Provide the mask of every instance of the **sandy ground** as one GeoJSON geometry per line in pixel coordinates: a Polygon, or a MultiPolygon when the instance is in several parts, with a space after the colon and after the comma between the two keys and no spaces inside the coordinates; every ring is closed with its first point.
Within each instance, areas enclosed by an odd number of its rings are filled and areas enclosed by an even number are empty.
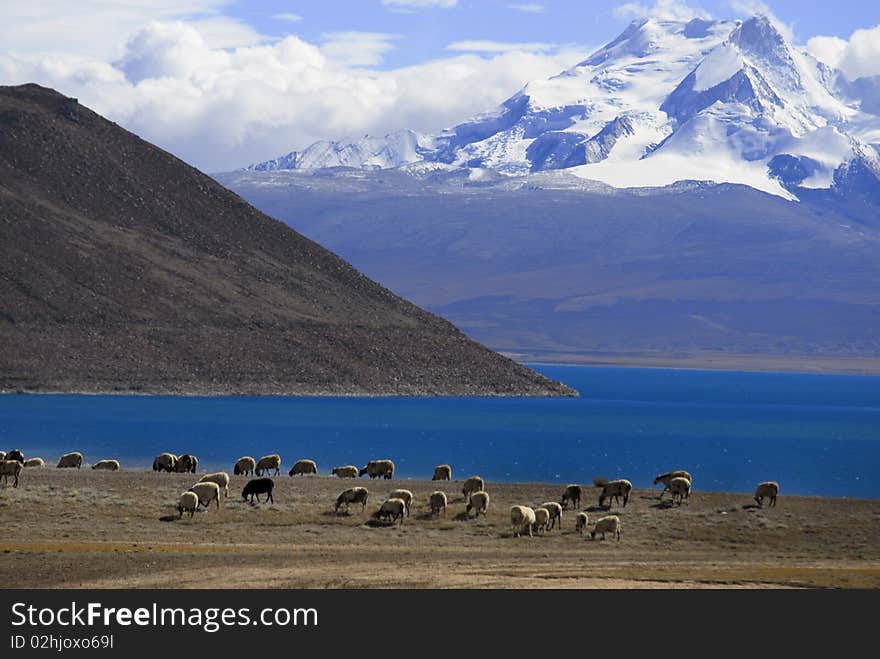
{"type": "MultiPolygon", "coordinates": [[[[698,482],[688,504],[671,507],[657,502],[658,490],[635,490],[627,507],[612,510],[622,518],[622,542],[591,540],[574,532],[574,512],[565,511],[562,527],[539,537],[511,537],[509,506],[557,500],[563,488],[555,484],[532,483],[514,484],[486,483],[492,499],[488,516],[466,520],[460,482],[342,480],[329,477],[275,477],[275,504],[252,505],[241,500],[239,491],[248,478],[235,476],[223,506],[178,521],[175,508],[177,496],[196,479],[191,475],[128,471],[114,473],[46,468],[25,470],[19,489],[0,485],[0,513],[7,522],[0,543],[0,578],[5,587],[47,588],[252,587],[297,588],[515,588],[880,587],[880,500],[784,496],[784,485],[776,509],[757,509],[749,494],[700,492],[698,482]],[[382,526],[370,515],[396,486],[412,490],[417,498],[411,515],[402,526],[382,526]],[[335,514],[332,509],[337,493],[356,484],[366,486],[371,494],[366,513],[335,514]],[[428,516],[427,495],[438,488],[448,493],[451,502],[446,518],[428,516]]],[[[591,489],[584,506],[593,520],[605,513],[596,508],[597,493],[591,489]]]]}

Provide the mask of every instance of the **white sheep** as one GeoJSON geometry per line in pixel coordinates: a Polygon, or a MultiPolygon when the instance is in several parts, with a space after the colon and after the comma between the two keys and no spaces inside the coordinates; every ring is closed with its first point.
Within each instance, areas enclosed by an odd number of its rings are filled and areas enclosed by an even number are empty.
{"type": "Polygon", "coordinates": [[[400,520],[400,525],[402,526],[404,517],[406,513],[406,504],[401,498],[390,498],[383,503],[377,513],[377,517],[380,519],[384,518],[393,522],[395,520],[399,518],[400,520]]]}
{"type": "Polygon", "coordinates": [[[199,504],[199,497],[194,491],[186,491],[181,494],[177,508],[179,513],[179,518],[182,518],[184,512],[189,512],[191,518],[192,518],[199,504]]]}
{"type": "Polygon", "coordinates": [[[205,475],[197,482],[212,482],[217,484],[224,492],[224,498],[228,498],[228,488],[230,481],[230,476],[225,472],[217,472],[205,475]]]}
{"type": "Polygon", "coordinates": [[[480,514],[487,514],[490,497],[488,492],[482,490],[472,493],[466,507],[466,513],[468,516],[472,508],[475,512],[475,517],[479,517],[480,514]]]}
{"type": "Polygon", "coordinates": [[[759,484],[756,489],[754,497],[759,506],[763,507],[763,500],[765,497],[769,497],[769,502],[768,507],[775,507],[779,490],[779,486],[777,482],[767,481],[759,484]]]}
{"type": "Polygon", "coordinates": [[[654,481],[654,485],[662,483],[664,487],[659,496],[658,499],[662,499],[664,493],[670,489],[669,484],[672,479],[680,477],[685,478],[692,483],[692,477],[689,472],[682,470],[675,470],[657,476],[654,481]]]}
{"type": "Polygon", "coordinates": [[[23,462],[16,460],[2,460],[0,463],[0,474],[4,479],[4,483],[8,486],[8,477],[13,475],[14,479],[13,487],[19,487],[19,478],[23,468],[23,462]]]}
{"type": "Polygon", "coordinates": [[[561,497],[561,503],[563,508],[567,508],[570,502],[572,506],[575,509],[579,508],[581,499],[584,492],[583,486],[576,484],[568,484],[566,487],[561,497]]]}
{"type": "Polygon", "coordinates": [[[672,497],[672,502],[675,503],[676,496],[678,498],[678,503],[680,506],[684,499],[689,499],[689,496],[691,488],[691,480],[684,477],[675,477],[670,480],[667,486],[671,493],[672,497]]]}
{"type": "Polygon", "coordinates": [[[339,511],[340,507],[344,506],[347,512],[350,504],[355,503],[360,503],[362,506],[362,513],[365,509],[369,494],[367,489],[363,487],[354,487],[344,491],[338,496],[336,501],[335,512],[339,511]]]}
{"type": "Polygon", "coordinates": [[[441,491],[435,491],[430,495],[429,500],[432,515],[439,515],[440,511],[443,511],[444,516],[446,516],[447,508],[447,497],[445,493],[441,491]]]}
{"type": "Polygon", "coordinates": [[[280,475],[281,458],[279,454],[271,454],[260,458],[255,467],[255,472],[257,476],[261,476],[264,471],[267,473],[273,469],[275,470],[274,475],[280,475]]]}
{"type": "Polygon", "coordinates": [[[533,529],[536,520],[535,511],[528,506],[516,505],[511,508],[511,521],[514,537],[518,537],[522,532],[527,530],[530,537],[533,535],[533,529]]]}
{"type": "Polygon", "coordinates": [[[178,461],[178,457],[174,454],[166,452],[157,456],[154,460],[152,468],[155,471],[161,471],[172,472],[174,471],[178,461]]]}
{"type": "Polygon", "coordinates": [[[406,505],[406,513],[408,517],[410,515],[411,507],[414,497],[412,492],[408,490],[404,489],[397,489],[389,494],[388,499],[398,498],[403,500],[406,505]]]}
{"type": "Polygon", "coordinates": [[[601,518],[597,521],[595,526],[591,533],[591,539],[595,540],[595,536],[599,533],[603,534],[601,540],[605,540],[605,534],[607,533],[616,534],[618,543],[620,540],[620,520],[618,516],[614,515],[610,515],[601,518]]]}
{"type": "Polygon", "coordinates": [[[6,458],[6,452],[1,450],[0,451],[0,461],[5,460],[6,458]]]}
{"type": "Polygon", "coordinates": [[[583,534],[583,533],[589,524],[589,518],[587,512],[579,512],[576,517],[576,532],[583,534]]]}
{"type": "Polygon", "coordinates": [[[332,470],[331,474],[336,476],[340,478],[358,478],[358,467],[351,465],[337,467],[332,470]]]}
{"type": "Polygon", "coordinates": [[[384,479],[389,480],[393,478],[394,471],[395,467],[394,462],[388,459],[382,460],[371,460],[366,466],[359,470],[358,476],[368,475],[371,480],[380,477],[384,479]]]}
{"type": "Polygon", "coordinates": [[[25,468],[44,467],[46,462],[40,457],[35,457],[26,460],[23,465],[25,468]]]}
{"type": "Polygon", "coordinates": [[[289,476],[299,475],[314,474],[318,473],[316,462],[309,459],[303,459],[296,462],[290,470],[289,472],[289,476]]]}
{"type": "Polygon", "coordinates": [[[106,460],[101,460],[95,463],[92,467],[93,470],[120,471],[120,464],[117,460],[113,459],[108,459],[106,460]]]}
{"type": "Polygon", "coordinates": [[[549,529],[551,530],[556,527],[557,523],[561,529],[562,520],[561,520],[563,509],[560,503],[554,502],[545,502],[540,506],[548,510],[550,517],[549,529]]]}
{"type": "Polygon", "coordinates": [[[545,533],[549,524],[550,516],[550,512],[545,508],[539,507],[534,509],[535,515],[535,522],[534,527],[537,532],[542,535],[545,533]]]}
{"type": "Polygon", "coordinates": [[[434,474],[431,480],[451,480],[452,471],[451,466],[446,464],[436,466],[434,470],[434,474]]]}
{"type": "Polygon", "coordinates": [[[81,468],[83,457],[81,453],[77,452],[74,452],[63,455],[60,459],[57,465],[57,468],[81,468]]]}
{"type": "Polygon", "coordinates": [[[253,474],[256,468],[256,461],[253,457],[247,456],[242,457],[235,463],[233,471],[234,475],[248,475],[253,474]]]}
{"type": "Polygon", "coordinates": [[[213,482],[199,482],[190,488],[190,491],[195,493],[198,497],[200,504],[208,508],[211,502],[215,502],[219,511],[220,505],[220,488],[218,484],[213,482]]]}
{"type": "Polygon", "coordinates": [[[472,476],[463,482],[462,492],[465,500],[468,503],[472,494],[479,491],[485,491],[485,484],[483,479],[479,476],[472,476]]]}
{"type": "MultiPolygon", "coordinates": [[[[612,499],[619,502],[619,496],[623,501],[623,508],[627,505],[630,493],[632,489],[632,485],[630,481],[622,479],[605,482],[600,495],[598,505],[602,507],[606,499],[612,499]]],[[[610,509],[611,502],[608,504],[610,509]]]]}

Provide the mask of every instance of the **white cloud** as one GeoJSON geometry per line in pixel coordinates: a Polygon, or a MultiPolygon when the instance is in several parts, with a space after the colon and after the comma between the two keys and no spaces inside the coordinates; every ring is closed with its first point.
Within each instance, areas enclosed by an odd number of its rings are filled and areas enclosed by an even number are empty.
{"type": "Polygon", "coordinates": [[[545,10],[545,6],[540,4],[534,3],[524,3],[522,4],[515,4],[507,5],[508,8],[511,9],[528,13],[543,13],[545,10]]]}
{"type": "Polygon", "coordinates": [[[294,23],[302,22],[302,16],[294,13],[279,13],[272,16],[273,19],[283,21],[294,23]]]}
{"type": "Polygon", "coordinates": [[[553,44],[537,42],[523,42],[515,43],[499,42],[488,40],[470,40],[450,43],[445,49],[453,51],[468,52],[500,53],[513,51],[530,52],[544,52],[560,48],[557,44],[553,44]]]}
{"type": "Polygon", "coordinates": [[[829,65],[840,69],[851,80],[863,77],[880,75],[880,25],[871,28],[858,30],[853,33],[848,41],[837,37],[829,37],[821,36],[810,39],[806,45],[808,50],[819,59],[829,65]]]}
{"type": "Polygon", "coordinates": [[[77,53],[82,56],[94,56],[105,60],[121,56],[122,45],[150,20],[165,21],[183,18],[194,20],[218,17],[221,9],[233,0],[41,0],[37,2],[15,1],[3,1],[0,25],[0,40],[3,50],[23,55],[38,53],[45,54],[77,53]]]}
{"type": "Polygon", "coordinates": [[[382,33],[351,31],[328,33],[321,35],[324,41],[321,50],[330,60],[345,66],[374,66],[381,63],[384,53],[395,48],[392,42],[400,36],[382,33]]]}
{"type": "Polygon", "coordinates": [[[496,105],[531,80],[553,75],[587,56],[586,48],[544,52],[506,51],[483,56],[463,53],[413,66],[381,71],[359,68],[392,45],[388,34],[340,38],[338,34],[317,45],[292,36],[275,41],[228,48],[212,45],[201,29],[179,21],[144,24],[111,59],[65,55],[0,54],[0,84],[35,82],[60,90],[119,124],[208,172],[228,170],[308,146],[315,140],[384,133],[406,127],[431,133],[496,105]]]}
{"type": "Polygon", "coordinates": [[[381,0],[381,4],[388,6],[404,8],[422,8],[431,7],[450,8],[454,7],[458,4],[458,0],[381,0]]]}
{"type": "Polygon", "coordinates": [[[658,0],[652,5],[636,2],[630,2],[616,7],[614,11],[615,16],[622,19],[628,19],[650,17],[666,20],[688,21],[698,17],[705,18],[709,17],[708,13],[697,7],[693,7],[680,0],[658,0]]]}

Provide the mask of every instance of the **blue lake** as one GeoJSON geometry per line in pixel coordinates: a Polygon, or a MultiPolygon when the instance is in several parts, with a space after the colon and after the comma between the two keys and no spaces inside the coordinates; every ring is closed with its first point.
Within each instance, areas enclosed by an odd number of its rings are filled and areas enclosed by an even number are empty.
{"type": "Polygon", "coordinates": [[[637,487],[651,486],[655,473],[680,467],[693,472],[695,489],[750,491],[759,480],[779,480],[782,493],[880,498],[880,377],[537,365],[533,367],[580,390],[580,399],[335,398],[257,397],[202,398],[149,396],[0,395],[0,449],[22,448],[28,456],[41,456],[53,462],[64,452],[80,450],[88,463],[104,458],[120,458],[124,468],[148,468],[157,452],[197,453],[202,467],[230,470],[237,457],[279,452],[288,467],[301,456],[316,459],[322,474],[338,464],[364,464],[368,459],[391,457],[402,478],[429,478],[435,464],[449,462],[458,478],[478,473],[488,480],[571,482],[589,482],[596,476],[629,478],[637,487]]]}

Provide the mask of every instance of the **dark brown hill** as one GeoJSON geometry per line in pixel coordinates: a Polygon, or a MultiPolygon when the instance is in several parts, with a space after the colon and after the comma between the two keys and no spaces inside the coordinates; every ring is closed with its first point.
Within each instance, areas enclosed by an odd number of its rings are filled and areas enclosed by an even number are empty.
{"type": "Polygon", "coordinates": [[[209,177],[57,92],[34,85],[0,88],[0,390],[118,392],[451,395],[566,395],[572,391],[468,339],[450,323],[422,310],[371,281],[335,255],[259,211],[209,177]]]}

